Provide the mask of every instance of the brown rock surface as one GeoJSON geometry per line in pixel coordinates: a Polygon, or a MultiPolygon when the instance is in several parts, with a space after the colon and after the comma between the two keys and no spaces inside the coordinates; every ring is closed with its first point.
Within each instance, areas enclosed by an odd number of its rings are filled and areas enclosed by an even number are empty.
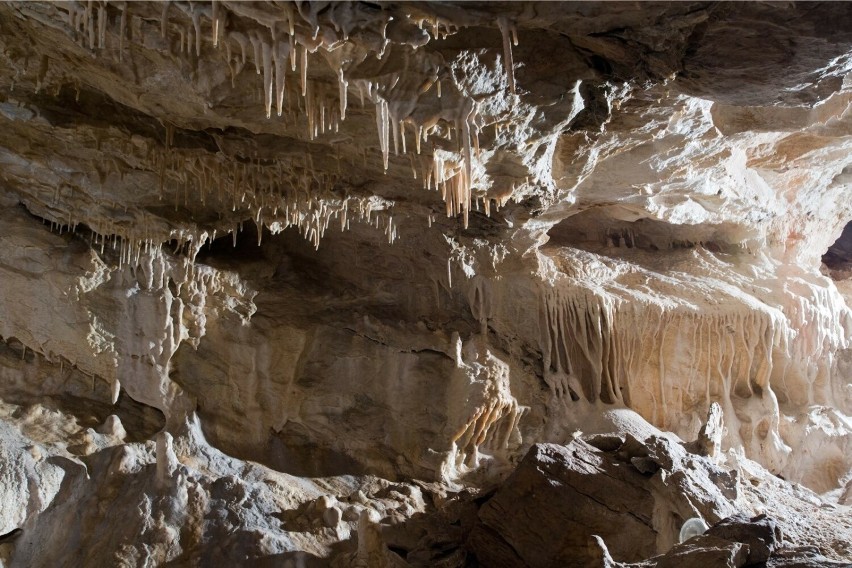
{"type": "Polygon", "coordinates": [[[535,445],[497,492],[479,511],[480,522],[471,535],[470,547],[486,565],[547,566],[585,566],[591,562],[589,539],[593,536],[602,537],[615,561],[636,562],[669,548],[676,540],[676,533],[687,518],[698,516],[716,522],[732,513],[737,496],[735,477],[697,456],[687,457],[678,446],[651,437],[645,445],[629,435],[628,440],[617,452],[603,452],[577,438],[566,446],[549,444],[535,445]],[[631,460],[631,453],[643,453],[659,467],[649,476],[631,460]],[[500,560],[505,549],[513,552],[516,563],[500,560]]]}
{"type": "MultiPolygon", "coordinates": [[[[500,486],[527,454],[550,448],[549,476],[592,485],[583,494],[625,500],[600,518],[625,518],[631,538],[604,540],[617,560],[663,554],[674,545],[681,521],[697,515],[710,525],[734,513],[771,515],[782,529],[786,548],[811,546],[830,560],[850,561],[848,526],[852,466],[852,281],[846,278],[844,229],[852,219],[852,23],[844,3],[588,2],[6,2],[0,3],[0,519],[0,566],[306,564],[393,562],[448,567],[473,562],[464,542],[490,538],[497,556],[526,559],[500,536],[510,521],[488,512],[513,485],[500,486]],[[565,447],[589,460],[573,463],[565,447]]],[[[556,517],[575,524],[569,542],[603,562],[606,550],[578,536],[590,519],[560,509],[556,517]]],[[[545,544],[522,553],[540,556],[554,535],[524,534],[545,544]]],[[[601,505],[585,501],[596,524],[601,505]]]]}

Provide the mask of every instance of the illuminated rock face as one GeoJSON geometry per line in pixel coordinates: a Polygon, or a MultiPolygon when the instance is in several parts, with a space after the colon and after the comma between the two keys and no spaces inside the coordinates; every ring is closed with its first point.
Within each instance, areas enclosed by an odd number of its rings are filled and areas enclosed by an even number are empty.
{"type": "MultiPolygon", "coordinates": [[[[276,558],[283,562],[435,565],[440,545],[419,542],[418,529],[443,537],[461,566],[476,552],[463,546],[479,503],[462,497],[502,481],[536,443],[567,444],[582,436],[629,430],[641,441],[661,429],[694,441],[716,402],[698,452],[717,466],[771,488],[760,498],[794,491],[755,464],[835,501],[839,516],[852,501],[852,294],[847,223],[852,219],[852,21],[845,5],[538,3],[393,4],[353,3],[20,3],[0,4],[0,365],[1,471],[0,564],[45,566],[70,557],[98,564],[203,563],[216,558],[276,558]],[[61,547],[42,549],[37,538],[62,529],[78,508],[85,511],[83,527],[61,547]]],[[[678,528],[659,521],[653,542],[608,547],[664,553],[678,528]]],[[[843,559],[849,549],[803,532],[828,558],[843,559]]],[[[740,495],[724,508],[755,515],[761,506],[740,495]]],[[[817,528],[833,521],[792,505],[783,514],[814,515],[817,528]]]]}

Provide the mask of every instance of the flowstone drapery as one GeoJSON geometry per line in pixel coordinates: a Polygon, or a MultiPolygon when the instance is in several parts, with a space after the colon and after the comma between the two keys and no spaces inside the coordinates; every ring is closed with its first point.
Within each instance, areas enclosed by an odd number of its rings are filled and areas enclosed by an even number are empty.
{"type": "Polygon", "coordinates": [[[460,566],[490,562],[534,566],[539,555],[614,565],[654,556],[647,566],[713,557],[737,566],[753,557],[747,535],[764,533],[770,562],[849,561],[849,511],[852,476],[852,282],[849,267],[852,21],[843,3],[514,3],[214,2],[9,2],[0,4],[0,450],[0,565],[371,565],[460,566]],[[559,496],[540,505],[525,490],[562,479],[593,492],[613,484],[648,507],[631,534],[574,531],[563,543],[543,523],[513,526],[518,511],[562,509],[559,496]],[[731,517],[691,544],[675,542],[687,517],[711,525],[731,517]]]}

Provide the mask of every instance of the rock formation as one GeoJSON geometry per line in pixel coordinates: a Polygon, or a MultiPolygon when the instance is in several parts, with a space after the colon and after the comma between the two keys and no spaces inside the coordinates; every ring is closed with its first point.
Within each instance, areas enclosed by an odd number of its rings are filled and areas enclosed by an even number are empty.
{"type": "Polygon", "coordinates": [[[0,3],[0,566],[473,566],[561,566],[813,565],[852,562],[852,199],[852,13],[844,3],[258,2],[86,2],[0,3]],[[678,534],[690,518],[709,530],[681,543],[678,534]]]}

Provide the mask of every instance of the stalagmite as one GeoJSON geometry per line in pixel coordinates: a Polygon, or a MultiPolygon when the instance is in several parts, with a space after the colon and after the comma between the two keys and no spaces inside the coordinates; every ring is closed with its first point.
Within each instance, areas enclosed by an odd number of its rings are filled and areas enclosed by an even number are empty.
{"type": "Polygon", "coordinates": [[[173,437],[169,432],[162,432],[157,435],[156,446],[156,478],[158,487],[162,490],[166,489],[175,482],[174,476],[179,465],[177,457],[174,450],[173,437]]]}

